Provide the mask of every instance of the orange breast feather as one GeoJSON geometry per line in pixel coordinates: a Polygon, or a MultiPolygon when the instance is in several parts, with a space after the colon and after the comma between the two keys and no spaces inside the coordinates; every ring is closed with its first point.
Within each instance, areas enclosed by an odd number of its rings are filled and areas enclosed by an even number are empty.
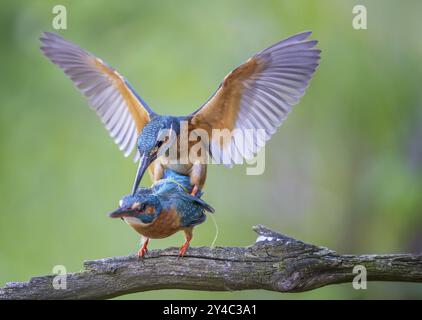
{"type": "Polygon", "coordinates": [[[148,224],[139,224],[129,223],[136,231],[144,236],[149,238],[156,239],[165,238],[173,234],[182,229],[180,225],[180,216],[176,212],[173,208],[165,212],[164,209],[159,216],[152,222],[148,224]]]}

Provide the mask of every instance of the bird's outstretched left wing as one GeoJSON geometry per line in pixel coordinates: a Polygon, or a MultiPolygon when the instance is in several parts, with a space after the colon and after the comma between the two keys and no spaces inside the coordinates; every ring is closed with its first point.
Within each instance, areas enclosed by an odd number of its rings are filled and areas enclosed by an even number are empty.
{"type": "Polygon", "coordinates": [[[138,137],[144,126],[149,122],[151,117],[154,113],[148,106],[136,93],[127,80],[105,62],[74,44],[53,33],[45,32],[40,39],[42,43],[41,50],[53,63],[57,64],[74,83],[79,90],[88,98],[91,108],[94,109],[116,143],[123,152],[125,156],[129,156],[134,149],[135,149],[134,161],[136,161],[139,155],[135,148],[138,137]]]}
{"type": "Polygon", "coordinates": [[[288,115],[293,105],[297,104],[304,93],[307,86],[319,63],[320,55],[320,50],[315,48],[317,41],[307,39],[311,32],[304,32],[290,37],[260,52],[227,75],[213,96],[199,109],[190,115],[190,121],[193,126],[207,131],[211,140],[210,145],[211,153],[215,160],[230,166],[234,163],[240,163],[245,158],[251,158],[270,138],[288,115]],[[239,136],[233,134],[229,140],[221,141],[220,136],[217,141],[212,133],[212,129],[238,129],[242,130],[249,129],[253,130],[262,129],[263,136],[254,134],[254,138],[243,134],[241,142],[239,136]]]}

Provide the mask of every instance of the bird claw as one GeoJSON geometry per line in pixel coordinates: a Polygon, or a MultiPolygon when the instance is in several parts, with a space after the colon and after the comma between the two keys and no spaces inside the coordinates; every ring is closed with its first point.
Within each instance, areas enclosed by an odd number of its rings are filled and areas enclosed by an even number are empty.
{"type": "Polygon", "coordinates": [[[196,196],[198,194],[199,188],[198,189],[197,185],[194,185],[192,189],[191,194],[192,196],[196,196]]]}
{"type": "Polygon", "coordinates": [[[148,243],[150,241],[146,240],[141,247],[137,253],[138,258],[142,259],[148,251],[148,247],[147,249],[148,243]]]}
{"type": "Polygon", "coordinates": [[[189,246],[189,243],[186,243],[180,248],[179,252],[178,259],[182,257],[184,257],[185,254],[189,246]]]}
{"type": "Polygon", "coordinates": [[[148,251],[148,249],[143,247],[137,252],[137,254],[138,258],[142,259],[148,251]]]}

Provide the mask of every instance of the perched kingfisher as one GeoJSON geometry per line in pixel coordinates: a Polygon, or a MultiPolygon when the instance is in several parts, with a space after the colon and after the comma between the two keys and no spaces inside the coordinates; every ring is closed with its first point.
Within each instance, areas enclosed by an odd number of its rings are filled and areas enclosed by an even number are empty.
{"type": "MultiPolygon", "coordinates": [[[[213,159],[230,167],[234,163],[240,163],[244,159],[251,159],[276,131],[291,110],[304,94],[310,80],[319,64],[321,50],[315,48],[317,41],[308,39],[311,32],[299,33],[279,42],[256,54],[226,76],[214,94],[199,109],[187,116],[164,116],[156,114],[134,90],[127,80],[114,69],[103,61],[87,51],[55,34],[45,32],[41,38],[41,50],[50,60],[61,68],[88,99],[90,105],[96,112],[126,157],[135,149],[134,161],[140,161],[132,191],[134,196],[143,175],[148,167],[153,181],[161,180],[167,167],[189,177],[194,196],[203,188],[206,178],[207,162],[189,158],[186,163],[163,161],[164,155],[176,142],[180,145],[181,122],[186,121],[189,132],[199,129],[207,133],[209,137],[206,148],[213,159]],[[225,130],[263,130],[264,134],[260,137],[241,139],[234,135],[228,139],[221,141],[221,137],[213,135],[214,129],[225,130]],[[162,134],[166,129],[173,133],[163,138],[162,134]],[[223,153],[227,156],[225,161],[220,160],[223,153]]],[[[188,148],[193,146],[189,141],[188,148]]]]}
{"type": "Polygon", "coordinates": [[[143,257],[147,251],[148,242],[150,238],[155,239],[165,238],[181,230],[184,231],[186,240],[184,244],[180,249],[179,256],[183,256],[187,249],[192,238],[193,227],[204,222],[206,218],[205,211],[213,213],[214,209],[209,205],[197,196],[193,196],[189,193],[191,186],[188,176],[179,174],[169,169],[164,172],[164,178],[155,182],[151,188],[139,188],[134,195],[127,195],[120,201],[118,209],[108,215],[113,218],[122,218],[133,228],[142,235],[142,245],[138,252],[138,257],[143,257]]]}

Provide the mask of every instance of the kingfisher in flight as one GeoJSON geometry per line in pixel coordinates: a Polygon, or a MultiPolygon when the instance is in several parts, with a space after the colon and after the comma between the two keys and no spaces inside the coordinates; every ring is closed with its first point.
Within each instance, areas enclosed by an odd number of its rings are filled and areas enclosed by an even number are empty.
{"type": "Polygon", "coordinates": [[[166,238],[179,231],[185,232],[185,242],[179,251],[179,256],[184,256],[192,238],[194,226],[201,224],[206,220],[206,212],[214,213],[214,209],[199,197],[188,194],[191,187],[189,176],[185,175],[181,175],[169,169],[165,171],[163,178],[155,182],[151,188],[139,188],[135,193],[123,197],[119,204],[119,208],[109,214],[110,218],[121,218],[140,234],[142,235],[142,245],[137,254],[141,259],[148,251],[149,238],[155,239],[166,238]]]}
{"type": "MultiPolygon", "coordinates": [[[[211,158],[230,167],[236,163],[242,163],[242,159],[252,159],[271,137],[303,95],[319,63],[321,51],[316,48],[317,41],[308,39],[312,32],[303,32],[285,39],[259,52],[228,74],[211,97],[197,110],[186,116],[176,116],[160,115],[154,112],[138,94],[124,77],[109,65],[89,52],[53,33],[45,32],[41,37],[41,50],[51,61],[59,66],[87,98],[92,109],[94,109],[116,143],[126,156],[134,152],[134,161],[139,163],[131,195],[136,196],[136,191],[144,174],[148,168],[154,182],[162,179],[166,168],[189,177],[193,195],[197,195],[204,187],[207,171],[207,161],[198,161],[195,157],[183,163],[164,160],[167,151],[176,143],[181,144],[181,122],[187,123],[188,133],[199,129],[208,134],[209,141],[205,144],[211,158]],[[260,130],[264,134],[251,138],[242,139],[235,135],[221,141],[220,135],[213,135],[213,130],[228,130],[260,130]]],[[[189,142],[188,149],[192,148],[193,143],[189,142]]],[[[176,157],[180,156],[180,152],[176,152],[176,157]]]]}

